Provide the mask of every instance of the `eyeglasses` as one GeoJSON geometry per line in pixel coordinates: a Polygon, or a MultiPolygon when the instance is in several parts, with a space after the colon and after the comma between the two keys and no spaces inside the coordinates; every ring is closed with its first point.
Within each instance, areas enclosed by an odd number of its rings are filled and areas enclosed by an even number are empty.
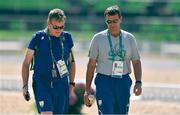
{"type": "Polygon", "coordinates": [[[64,26],[58,26],[54,25],[51,27],[55,30],[61,29],[60,30],[64,29],[64,26]]]}
{"type": "Polygon", "coordinates": [[[60,30],[64,29],[64,25],[62,26],[53,25],[51,22],[51,24],[53,29],[56,30],[60,29],[60,30]]]}
{"type": "Polygon", "coordinates": [[[106,20],[106,23],[109,24],[115,24],[119,22],[119,20],[117,19],[113,20],[106,20]]]}

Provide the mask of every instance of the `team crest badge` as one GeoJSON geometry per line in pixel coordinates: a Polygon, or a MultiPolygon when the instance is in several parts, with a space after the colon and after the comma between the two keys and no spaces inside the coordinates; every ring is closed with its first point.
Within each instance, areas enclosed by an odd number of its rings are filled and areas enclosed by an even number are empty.
{"type": "Polygon", "coordinates": [[[39,101],[40,108],[41,107],[45,106],[44,105],[44,101],[39,101]]]}
{"type": "Polygon", "coordinates": [[[41,39],[42,41],[44,38],[44,36],[42,36],[41,39]]]}
{"type": "Polygon", "coordinates": [[[102,104],[102,100],[98,100],[98,105],[101,106],[102,104]]]}

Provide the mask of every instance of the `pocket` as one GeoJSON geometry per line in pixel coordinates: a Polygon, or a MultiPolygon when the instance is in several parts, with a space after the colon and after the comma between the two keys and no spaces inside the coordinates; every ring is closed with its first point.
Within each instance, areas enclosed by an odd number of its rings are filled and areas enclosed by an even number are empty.
{"type": "Polygon", "coordinates": [[[130,76],[127,77],[127,83],[128,81],[127,85],[128,83],[128,88],[130,89],[132,84],[132,80],[130,76]]]}
{"type": "Polygon", "coordinates": [[[33,80],[32,85],[33,92],[35,97],[36,100],[37,98],[37,82],[36,84],[35,80],[33,80]]]}
{"type": "Polygon", "coordinates": [[[32,84],[33,91],[35,92],[37,85],[36,79],[38,79],[34,76],[36,75],[33,75],[32,84]]]}
{"type": "Polygon", "coordinates": [[[97,85],[99,77],[98,74],[97,74],[94,81],[94,84],[97,85]]]}

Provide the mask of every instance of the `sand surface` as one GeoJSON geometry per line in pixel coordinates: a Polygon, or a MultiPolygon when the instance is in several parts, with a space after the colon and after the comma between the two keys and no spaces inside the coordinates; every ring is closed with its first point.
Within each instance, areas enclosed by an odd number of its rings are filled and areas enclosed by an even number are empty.
{"type": "MultiPolygon", "coordinates": [[[[169,58],[156,57],[150,56],[145,56],[142,58],[143,76],[143,82],[148,83],[167,83],[180,84],[180,60],[173,59],[169,58]]],[[[138,114],[144,115],[146,114],[151,115],[168,114],[166,115],[180,114],[180,103],[178,102],[153,101],[143,101],[138,100],[134,101],[131,101],[130,110],[130,115],[140,115],[138,114]]],[[[23,97],[21,92],[11,91],[12,92],[4,91],[0,91],[0,114],[34,114],[32,107],[33,108],[34,99],[33,99],[29,102],[24,101],[23,97]]],[[[1,60],[0,72],[1,76],[8,75],[6,76],[16,77],[21,80],[21,64],[23,59],[22,58],[18,60],[13,62],[10,58],[10,61],[6,61],[6,59],[1,60]]],[[[86,66],[87,64],[88,58],[84,56],[78,56],[76,60],[77,70],[76,75],[76,79],[80,79],[85,81],[86,66]]],[[[91,115],[97,114],[97,107],[95,103],[91,108],[85,107],[84,107],[82,112],[91,115]]]]}

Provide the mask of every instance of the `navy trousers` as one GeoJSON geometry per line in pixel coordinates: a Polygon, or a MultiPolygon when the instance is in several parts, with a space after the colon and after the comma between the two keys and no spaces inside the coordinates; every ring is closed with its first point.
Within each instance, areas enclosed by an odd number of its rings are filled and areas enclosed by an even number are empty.
{"type": "Polygon", "coordinates": [[[96,97],[98,109],[98,113],[101,114],[128,114],[129,106],[130,93],[130,89],[132,84],[132,81],[129,75],[123,75],[122,78],[114,78],[110,76],[105,75],[98,73],[96,76],[95,80],[96,90],[96,97]]]}

